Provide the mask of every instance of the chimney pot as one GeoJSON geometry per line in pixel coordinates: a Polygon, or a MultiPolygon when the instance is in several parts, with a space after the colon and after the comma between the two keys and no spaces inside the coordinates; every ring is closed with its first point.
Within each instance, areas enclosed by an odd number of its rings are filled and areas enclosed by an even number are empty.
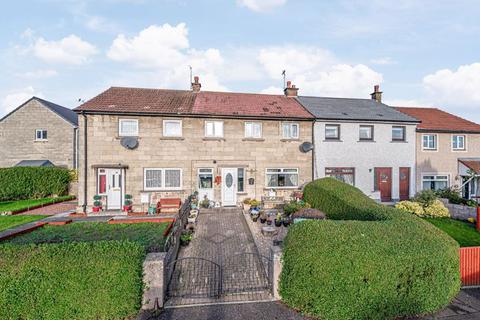
{"type": "Polygon", "coordinates": [[[287,88],[290,88],[291,86],[291,81],[287,81],[287,88]]]}
{"type": "Polygon", "coordinates": [[[298,87],[297,89],[295,85],[292,85],[291,81],[287,81],[287,86],[284,90],[284,92],[285,96],[290,97],[296,97],[298,94],[298,87]]]}
{"type": "Polygon", "coordinates": [[[194,82],[195,84],[199,83],[199,77],[197,76],[194,77],[194,82]]]}
{"type": "Polygon", "coordinates": [[[191,88],[193,92],[200,92],[201,87],[201,83],[199,83],[199,77],[197,76],[194,77],[194,81],[191,85],[191,88]]]}
{"type": "Polygon", "coordinates": [[[375,92],[371,93],[371,99],[374,100],[375,100],[380,103],[382,102],[382,92],[380,90],[380,86],[378,85],[374,85],[374,91],[375,92]]]}

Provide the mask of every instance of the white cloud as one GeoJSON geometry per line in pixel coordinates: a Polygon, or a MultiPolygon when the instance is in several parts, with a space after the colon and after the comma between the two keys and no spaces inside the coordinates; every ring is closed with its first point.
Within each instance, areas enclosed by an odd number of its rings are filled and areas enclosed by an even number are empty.
{"type": "Polygon", "coordinates": [[[1,101],[0,117],[10,112],[32,97],[32,96],[36,96],[42,98],[43,96],[42,92],[37,92],[33,87],[29,86],[28,87],[18,90],[12,92],[6,95],[1,101]]]}
{"type": "Polygon", "coordinates": [[[457,70],[443,69],[428,75],[423,78],[423,84],[430,98],[438,105],[457,106],[466,109],[474,109],[478,110],[480,106],[480,63],[472,63],[474,64],[460,66],[457,70]]]}
{"type": "Polygon", "coordinates": [[[264,12],[269,11],[277,7],[278,7],[282,6],[286,4],[287,0],[237,0],[237,4],[241,6],[247,7],[249,9],[256,12],[264,12]]]}
{"type": "Polygon", "coordinates": [[[58,63],[76,65],[80,65],[89,62],[91,57],[97,53],[97,50],[95,46],[83,40],[77,36],[72,34],[58,41],[48,41],[41,37],[36,39],[31,49],[36,57],[37,57],[48,63],[58,63]]]}
{"type": "Polygon", "coordinates": [[[370,61],[372,64],[383,65],[390,65],[398,63],[390,57],[381,57],[379,58],[378,58],[370,60],[370,61]]]}
{"type": "MultiPolygon", "coordinates": [[[[288,46],[284,47],[274,47],[262,49],[259,54],[258,59],[272,79],[277,79],[281,78],[281,72],[285,69],[287,73],[287,80],[291,80],[300,89],[299,94],[304,95],[314,95],[344,97],[354,97],[367,98],[373,89],[373,85],[381,83],[383,79],[382,75],[362,64],[352,65],[341,62],[330,52],[321,48],[296,46],[297,47],[288,46]]],[[[261,92],[276,92],[275,88],[268,88],[261,92]]]]}
{"type": "Polygon", "coordinates": [[[19,73],[15,74],[16,76],[20,78],[31,79],[41,79],[50,78],[55,76],[58,74],[56,70],[48,69],[41,69],[37,70],[29,71],[23,73],[19,73]]]}

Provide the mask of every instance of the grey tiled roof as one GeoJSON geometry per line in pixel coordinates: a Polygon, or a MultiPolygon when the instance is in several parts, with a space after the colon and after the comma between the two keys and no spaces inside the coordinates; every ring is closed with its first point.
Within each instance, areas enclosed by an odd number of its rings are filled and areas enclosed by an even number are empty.
{"type": "Polygon", "coordinates": [[[297,99],[304,107],[318,119],[335,120],[353,120],[376,121],[401,122],[421,122],[415,118],[402,113],[394,108],[371,99],[334,98],[324,97],[315,97],[299,96],[297,99]]]}
{"type": "Polygon", "coordinates": [[[19,167],[50,167],[55,165],[51,162],[52,161],[47,160],[23,160],[21,161],[14,166],[19,167]]]}

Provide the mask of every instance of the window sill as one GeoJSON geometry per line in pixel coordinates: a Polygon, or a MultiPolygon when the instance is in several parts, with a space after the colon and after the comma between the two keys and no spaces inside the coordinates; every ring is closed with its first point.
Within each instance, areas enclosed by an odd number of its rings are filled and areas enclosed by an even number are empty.
{"type": "Polygon", "coordinates": [[[452,149],[452,152],[467,152],[467,150],[465,149],[452,149]]]}
{"type": "Polygon", "coordinates": [[[248,193],[246,192],[237,192],[237,195],[248,195],[248,193]]]}
{"type": "Polygon", "coordinates": [[[327,139],[323,140],[323,142],[343,142],[343,140],[337,139],[327,139]]]}
{"type": "Polygon", "coordinates": [[[298,138],[291,138],[293,139],[283,138],[285,139],[281,139],[280,141],[285,142],[291,142],[300,141],[300,139],[298,138]]]}
{"type": "Polygon", "coordinates": [[[422,149],[422,151],[429,152],[435,152],[439,150],[437,149],[422,149]]]}
{"type": "Polygon", "coordinates": [[[123,138],[128,138],[126,137],[131,138],[142,139],[138,136],[122,136],[119,135],[115,136],[115,139],[120,140],[123,138]]]}
{"type": "Polygon", "coordinates": [[[159,189],[155,190],[141,190],[139,191],[145,193],[158,192],[183,192],[186,190],[184,189],[159,189]]]}
{"type": "Polygon", "coordinates": [[[408,141],[404,140],[392,140],[391,143],[408,143],[408,141]]]}
{"type": "Polygon", "coordinates": [[[243,138],[242,141],[260,142],[262,142],[266,140],[262,138],[261,138],[243,138]]]}
{"type": "Polygon", "coordinates": [[[163,136],[165,137],[160,137],[160,140],[185,140],[185,138],[183,137],[173,137],[163,136]]]}
{"type": "Polygon", "coordinates": [[[34,142],[39,142],[40,143],[44,142],[48,142],[48,139],[36,139],[38,140],[34,140],[34,142]]]}
{"type": "Polygon", "coordinates": [[[204,136],[203,141],[225,141],[225,138],[221,137],[205,137],[204,136]]]}
{"type": "Polygon", "coordinates": [[[266,191],[271,190],[273,189],[274,190],[292,190],[299,189],[299,186],[295,186],[291,187],[266,187],[262,190],[266,191]]]}
{"type": "Polygon", "coordinates": [[[376,143],[376,141],[374,140],[359,140],[356,142],[361,142],[364,143],[362,142],[372,143],[376,143]]]}

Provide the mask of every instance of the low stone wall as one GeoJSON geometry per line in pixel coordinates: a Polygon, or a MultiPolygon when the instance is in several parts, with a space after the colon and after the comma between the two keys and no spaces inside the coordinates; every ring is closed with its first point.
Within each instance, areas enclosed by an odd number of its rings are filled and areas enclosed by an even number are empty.
{"type": "Polygon", "coordinates": [[[162,252],[162,253],[148,253],[143,265],[143,279],[145,286],[142,303],[142,310],[150,310],[162,308],[164,303],[166,286],[165,281],[165,261],[166,253],[162,252]]]}
{"type": "Polygon", "coordinates": [[[448,199],[440,199],[448,209],[453,219],[462,220],[466,220],[469,218],[475,218],[476,220],[476,208],[463,205],[459,205],[450,203],[448,199]]]}
{"type": "Polygon", "coordinates": [[[282,252],[281,248],[277,246],[273,246],[271,249],[271,257],[273,265],[272,285],[272,289],[274,297],[277,300],[281,300],[280,291],[280,277],[282,270],[282,252]]]}

